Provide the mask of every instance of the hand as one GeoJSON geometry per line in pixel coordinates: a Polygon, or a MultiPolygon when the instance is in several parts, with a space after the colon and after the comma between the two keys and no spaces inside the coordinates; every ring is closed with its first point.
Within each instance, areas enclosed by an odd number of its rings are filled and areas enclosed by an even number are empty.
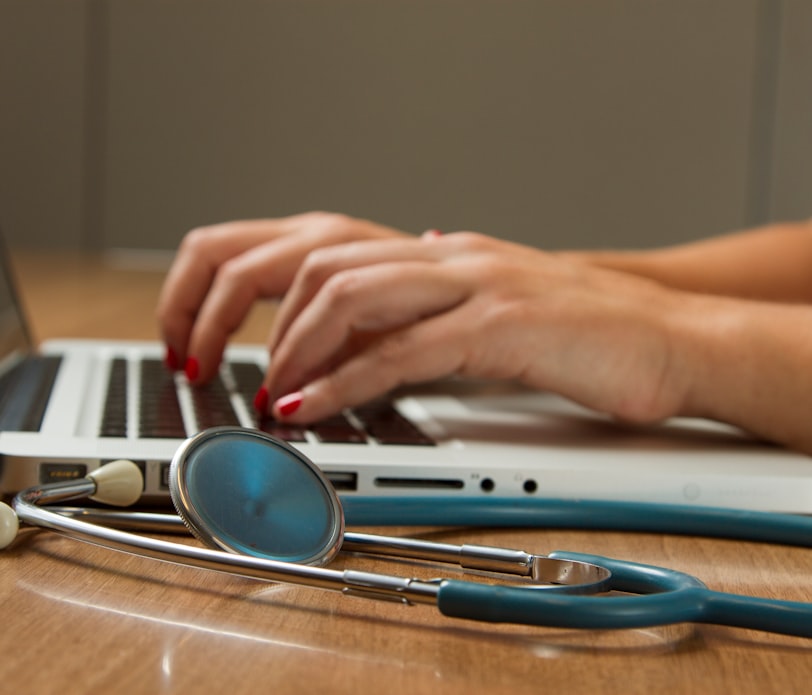
{"type": "Polygon", "coordinates": [[[525,247],[468,232],[438,237],[388,238],[343,244],[313,251],[304,261],[280,307],[271,339],[272,362],[258,403],[271,404],[275,417],[300,422],[312,421],[373,398],[397,386],[451,375],[518,380],[532,387],[555,391],[594,409],[637,422],[657,420],[678,412],[685,394],[687,366],[672,351],[673,335],[686,298],[649,280],[591,266],[525,247]]]}
{"type": "Polygon", "coordinates": [[[259,298],[278,298],[286,292],[304,259],[315,249],[362,239],[396,238],[404,235],[394,229],[337,214],[308,213],[287,218],[236,222],[194,230],[185,237],[162,289],[157,311],[160,327],[167,346],[167,364],[172,368],[184,367],[191,381],[207,382],[216,372],[228,338],[241,324],[255,300],[259,298]]]}

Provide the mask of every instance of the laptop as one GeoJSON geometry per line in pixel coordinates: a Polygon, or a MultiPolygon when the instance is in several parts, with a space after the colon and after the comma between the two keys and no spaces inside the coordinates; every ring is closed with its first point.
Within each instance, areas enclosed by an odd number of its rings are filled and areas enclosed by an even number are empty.
{"type": "Polygon", "coordinates": [[[250,406],[269,358],[262,346],[230,346],[218,379],[204,387],[190,387],[182,373],[169,373],[162,364],[163,348],[159,343],[86,340],[51,340],[34,349],[7,260],[3,257],[0,272],[0,493],[10,494],[33,485],[81,477],[105,463],[122,458],[133,460],[144,474],[143,505],[169,504],[168,469],[174,452],[185,437],[208,427],[225,424],[261,428],[287,441],[319,465],[345,502],[387,501],[422,500],[438,514],[422,513],[425,523],[442,523],[444,500],[475,500],[478,505],[537,499],[596,500],[684,504],[812,514],[812,459],[756,440],[732,427],[700,419],[677,419],[652,427],[626,427],[559,397],[508,383],[450,380],[403,389],[383,399],[304,429],[258,419],[250,406]]]}

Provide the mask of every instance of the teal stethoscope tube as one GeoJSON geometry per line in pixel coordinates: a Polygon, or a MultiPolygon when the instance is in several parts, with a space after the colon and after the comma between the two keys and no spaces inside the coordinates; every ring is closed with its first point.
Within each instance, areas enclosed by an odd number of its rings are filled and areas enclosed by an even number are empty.
{"type": "Polygon", "coordinates": [[[812,517],[733,509],[671,504],[537,498],[443,498],[441,504],[433,497],[408,498],[398,497],[374,498],[346,495],[342,499],[346,522],[350,525],[380,525],[417,526],[424,525],[544,528],[633,531],[712,537],[812,547],[812,517]]]}
{"type": "Polygon", "coordinates": [[[506,586],[486,586],[454,580],[449,580],[441,585],[436,605],[444,615],[490,622],[500,622],[584,629],[632,629],[687,622],[715,624],[809,637],[812,612],[809,604],[727,594],[709,590],[698,578],[676,571],[588,554],[555,551],[549,557],[597,564],[612,571],[612,589],[644,595],[602,597],[543,594],[506,586]]]}
{"type": "MultiPolygon", "coordinates": [[[[488,586],[455,580],[445,581],[438,592],[437,607],[445,616],[485,621],[586,629],[632,629],[687,622],[717,624],[808,637],[812,636],[812,607],[804,603],[726,594],[708,589],[698,578],[677,571],[589,554],[558,551],[548,557],[591,563],[612,571],[612,590],[636,594],[605,597],[542,594],[508,586],[488,586]]],[[[723,508],[592,500],[477,498],[444,499],[440,506],[434,498],[370,498],[345,496],[342,501],[348,525],[427,525],[553,528],[632,531],[701,536],[812,547],[812,517],[723,508]]]]}

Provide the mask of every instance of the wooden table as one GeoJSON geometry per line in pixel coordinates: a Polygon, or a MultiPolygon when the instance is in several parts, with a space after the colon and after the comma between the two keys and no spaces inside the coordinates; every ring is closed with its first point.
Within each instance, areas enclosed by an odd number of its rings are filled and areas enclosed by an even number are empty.
{"type": "MultiPolygon", "coordinates": [[[[812,681],[812,641],[721,627],[685,625],[646,630],[590,632],[491,625],[446,619],[429,607],[372,602],[303,588],[274,585],[132,557],[29,528],[0,559],[0,621],[3,627],[0,692],[17,694],[130,693],[408,693],[684,692],[723,693],[808,692],[812,681]]],[[[812,602],[812,550],[740,542],[645,534],[562,531],[387,528],[386,533],[517,547],[542,553],[559,548],[598,553],[670,567],[698,575],[713,588],[812,602]]],[[[37,338],[69,336],[157,337],[152,314],[163,271],[140,264],[79,256],[16,254],[16,265],[37,338]]],[[[259,307],[239,336],[242,340],[263,341],[270,315],[269,307],[259,307]]],[[[423,568],[351,558],[340,562],[368,569],[425,575],[423,568]]]]}

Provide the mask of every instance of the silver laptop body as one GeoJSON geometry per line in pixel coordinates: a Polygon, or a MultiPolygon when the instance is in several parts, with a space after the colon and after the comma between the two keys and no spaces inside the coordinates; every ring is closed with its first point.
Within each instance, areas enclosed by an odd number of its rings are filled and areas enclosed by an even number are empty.
{"type": "Polygon", "coordinates": [[[163,347],[156,342],[56,340],[32,349],[10,273],[4,263],[0,285],[0,492],[10,494],[32,485],[80,476],[119,457],[135,461],[145,474],[144,504],[168,503],[167,470],[174,451],[184,437],[209,426],[228,424],[263,428],[292,443],[323,469],[343,498],[436,498],[439,523],[443,499],[475,498],[479,501],[542,498],[651,502],[745,508],[758,510],[812,513],[812,459],[756,441],[734,428],[703,420],[676,419],[660,426],[644,428],[623,426],[554,395],[535,392],[510,384],[451,380],[404,390],[389,398],[304,429],[258,420],[250,405],[268,358],[260,346],[231,346],[218,381],[203,388],[190,388],[182,374],[171,374],[162,366],[163,347]]]}

